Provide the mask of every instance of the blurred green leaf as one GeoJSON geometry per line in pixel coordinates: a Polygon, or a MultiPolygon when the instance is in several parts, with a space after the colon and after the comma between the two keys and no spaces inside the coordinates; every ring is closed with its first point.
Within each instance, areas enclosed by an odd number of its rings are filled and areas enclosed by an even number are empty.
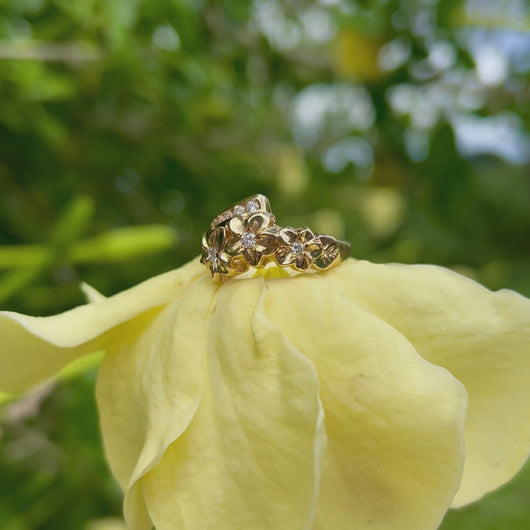
{"type": "Polygon", "coordinates": [[[161,225],[145,225],[141,226],[122,228],[110,231],[90,239],[81,241],[72,247],[69,258],[75,263],[100,263],[125,260],[175,247],[178,237],[176,232],[172,227],[161,225]]]}

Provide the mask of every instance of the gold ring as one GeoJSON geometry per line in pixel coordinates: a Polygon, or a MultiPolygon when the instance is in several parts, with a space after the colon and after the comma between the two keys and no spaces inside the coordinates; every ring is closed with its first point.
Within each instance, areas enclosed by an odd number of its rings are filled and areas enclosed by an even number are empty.
{"type": "Polygon", "coordinates": [[[296,228],[277,226],[275,217],[271,211],[269,200],[264,195],[258,194],[245,199],[222,212],[212,222],[202,238],[202,254],[201,261],[210,271],[214,281],[221,281],[246,272],[252,267],[258,269],[263,268],[271,263],[301,272],[310,270],[323,271],[338,265],[350,255],[350,244],[328,235],[313,233],[308,227],[296,228]]]}

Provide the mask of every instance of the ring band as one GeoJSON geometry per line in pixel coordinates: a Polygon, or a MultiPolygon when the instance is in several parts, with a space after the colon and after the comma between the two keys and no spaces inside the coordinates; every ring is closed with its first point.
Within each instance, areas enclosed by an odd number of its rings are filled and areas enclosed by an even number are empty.
{"type": "Polygon", "coordinates": [[[214,281],[221,281],[245,272],[251,267],[259,269],[273,263],[280,267],[287,267],[300,272],[311,270],[324,271],[340,264],[350,255],[350,244],[328,235],[313,233],[308,227],[296,228],[277,226],[275,217],[271,211],[269,200],[263,195],[259,194],[249,197],[225,210],[212,221],[209,228],[202,238],[202,254],[201,261],[210,271],[214,281]]]}

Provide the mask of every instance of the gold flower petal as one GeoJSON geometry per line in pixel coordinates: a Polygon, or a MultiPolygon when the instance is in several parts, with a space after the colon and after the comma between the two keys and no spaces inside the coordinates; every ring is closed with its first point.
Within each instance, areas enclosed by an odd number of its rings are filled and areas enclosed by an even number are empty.
{"type": "Polygon", "coordinates": [[[270,255],[274,253],[277,247],[277,240],[274,235],[265,233],[260,233],[256,238],[256,244],[258,252],[264,255],[270,255]]]}
{"type": "Polygon", "coordinates": [[[280,246],[276,252],[276,259],[279,264],[284,265],[290,265],[294,263],[295,257],[290,248],[290,246],[280,246]]]}
{"type": "Polygon", "coordinates": [[[254,234],[258,234],[264,230],[269,226],[270,222],[270,215],[265,213],[257,213],[248,218],[246,224],[246,228],[253,232],[254,234]]]}
{"type": "Polygon", "coordinates": [[[296,231],[294,229],[290,228],[284,228],[280,230],[279,234],[281,239],[289,246],[297,241],[296,231]]]}
{"type": "Polygon", "coordinates": [[[315,240],[315,236],[309,228],[305,227],[297,230],[297,239],[300,243],[305,244],[311,242],[315,240]]]}
{"type": "Polygon", "coordinates": [[[304,246],[304,252],[305,252],[309,255],[312,260],[318,259],[322,254],[323,250],[321,245],[320,242],[316,241],[311,241],[313,242],[306,243],[304,246]]]}
{"type": "Polygon", "coordinates": [[[222,249],[225,243],[226,239],[226,231],[224,227],[217,227],[209,233],[208,242],[209,242],[209,246],[218,249],[222,249]]]}
{"type": "Polygon", "coordinates": [[[335,239],[329,236],[324,235],[320,235],[318,239],[319,239],[323,250],[321,255],[316,259],[316,264],[318,268],[325,269],[339,256],[340,250],[335,239]]]}
{"type": "Polygon", "coordinates": [[[243,256],[250,266],[255,267],[260,263],[261,259],[261,254],[255,249],[248,248],[244,248],[242,251],[243,256]]]}
{"type": "Polygon", "coordinates": [[[242,248],[241,240],[239,235],[231,235],[227,240],[225,249],[227,253],[231,256],[236,256],[241,254],[242,248]]]}
{"type": "Polygon", "coordinates": [[[246,228],[246,222],[243,218],[238,216],[239,217],[234,217],[230,220],[229,225],[230,230],[234,233],[237,234],[242,234],[245,232],[246,228]]]}
{"type": "Polygon", "coordinates": [[[300,271],[305,271],[309,269],[312,263],[311,256],[305,252],[302,253],[302,254],[295,257],[295,268],[299,270],[300,271]]]}

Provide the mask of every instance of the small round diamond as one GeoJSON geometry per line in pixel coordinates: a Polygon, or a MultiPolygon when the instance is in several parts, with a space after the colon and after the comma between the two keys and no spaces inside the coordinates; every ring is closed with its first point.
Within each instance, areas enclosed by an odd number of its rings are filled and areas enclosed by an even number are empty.
{"type": "Polygon", "coordinates": [[[233,214],[236,216],[240,216],[240,215],[244,214],[245,210],[243,206],[241,205],[236,205],[233,210],[233,214]]]}
{"type": "Polygon", "coordinates": [[[256,244],[256,236],[252,233],[246,232],[241,235],[241,244],[246,248],[250,249],[255,248],[256,244]]]}
{"type": "Polygon", "coordinates": [[[207,260],[212,263],[215,263],[217,260],[217,252],[215,248],[209,248],[207,254],[207,260]]]}
{"type": "Polygon", "coordinates": [[[246,208],[247,213],[251,213],[255,212],[259,210],[259,204],[257,201],[253,200],[247,203],[246,208]]]}
{"type": "Polygon", "coordinates": [[[295,243],[291,245],[291,252],[296,255],[301,255],[303,252],[303,245],[300,243],[295,243]]]}

